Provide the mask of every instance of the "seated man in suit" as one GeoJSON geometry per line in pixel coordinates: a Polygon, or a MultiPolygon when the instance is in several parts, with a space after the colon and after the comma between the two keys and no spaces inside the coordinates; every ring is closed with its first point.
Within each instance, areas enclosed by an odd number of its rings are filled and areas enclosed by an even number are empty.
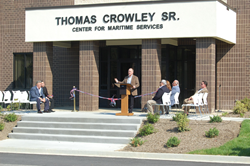
{"type": "Polygon", "coordinates": [[[30,101],[36,101],[37,103],[37,105],[38,113],[42,113],[40,109],[41,109],[40,107],[40,103],[43,102],[45,104],[44,113],[49,113],[48,108],[49,110],[49,101],[45,96],[43,92],[43,89],[41,87],[41,81],[37,81],[36,84],[36,86],[32,87],[30,91],[30,101]]]}
{"type": "MultiPolygon", "coordinates": [[[[201,88],[197,91],[196,92],[194,95],[190,97],[185,99],[183,102],[183,104],[194,104],[193,97],[195,95],[199,94],[200,93],[208,93],[207,87],[208,83],[206,81],[202,81],[201,84],[201,88]]],[[[186,113],[188,115],[190,107],[188,105],[187,109],[184,105],[183,107],[184,113],[186,113]]]]}
{"type": "Polygon", "coordinates": [[[173,106],[175,103],[175,98],[174,97],[176,93],[180,93],[179,83],[178,80],[174,80],[172,84],[172,92],[170,98],[171,102],[171,106],[173,106]]]}
{"type": "Polygon", "coordinates": [[[48,111],[51,112],[56,112],[52,110],[54,107],[54,100],[51,94],[50,96],[48,93],[48,91],[46,87],[44,82],[42,80],[41,82],[41,86],[43,90],[43,92],[45,96],[46,98],[47,96],[47,98],[51,104],[48,111]]]}
{"type": "Polygon", "coordinates": [[[152,100],[148,100],[147,103],[147,108],[153,115],[154,113],[152,105],[157,104],[163,104],[162,99],[163,94],[165,93],[169,93],[171,91],[167,88],[166,84],[167,84],[166,80],[162,80],[160,83],[160,87],[156,93],[153,99],[152,100]]]}

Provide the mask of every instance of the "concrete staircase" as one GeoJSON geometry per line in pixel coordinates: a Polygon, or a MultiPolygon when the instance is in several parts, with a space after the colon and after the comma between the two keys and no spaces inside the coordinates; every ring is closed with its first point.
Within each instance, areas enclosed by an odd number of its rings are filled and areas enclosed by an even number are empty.
{"type": "Polygon", "coordinates": [[[98,143],[121,144],[128,144],[131,138],[135,136],[141,124],[142,120],[141,118],[131,117],[101,117],[97,118],[91,117],[59,117],[39,116],[35,115],[33,116],[23,116],[21,121],[18,122],[17,127],[14,128],[12,133],[9,134],[9,138],[14,139],[19,139],[57,141],[79,142],[98,143]]]}

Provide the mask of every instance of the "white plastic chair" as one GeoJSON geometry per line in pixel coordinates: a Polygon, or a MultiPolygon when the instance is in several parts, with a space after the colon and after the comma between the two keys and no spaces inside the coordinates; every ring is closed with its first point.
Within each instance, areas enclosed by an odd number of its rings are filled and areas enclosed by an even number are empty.
{"type": "Polygon", "coordinates": [[[36,106],[37,102],[35,101],[30,101],[30,91],[28,91],[29,96],[29,100],[30,108],[31,110],[31,105],[34,105],[35,104],[36,106]]]}
{"type": "Polygon", "coordinates": [[[174,96],[175,103],[171,106],[177,106],[175,105],[179,106],[176,108],[180,108],[179,99],[179,94],[181,93],[177,92],[174,96]]]}
{"type": "Polygon", "coordinates": [[[164,114],[165,110],[165,106],[168,106],[170,111],[171,107],[171,102],[170,97],[172,92],[168,93],[165,92],[162,97],[162,100],[163,104],[153,104],[156,106],[160,106],[161,107],[162,106],[163,107],[163,111],[162,114],[164,114]]]}
{"type": "MultiPolygon", "coordinates": [[[[182,107],[185,106],[187,110],[188,105],[190,107],[194,107],[196,109],[197,106],[199,109],[200,114],[202,117],[201,108],[200,110],[200,105],[202,102],[203,93],[200,93],[193,96],[193,98],[194,104],[183,104],[182,107]]],[[[196,114],[196,111],[195,112],[196,114]]]]}
{"type": "MultiPolygon", "coordinates": [[[[27,99],[29,99],[29,96],[27,91],[21,91],[20,94],[21,94],[20,103],[28,104],[31,102],[27,99]]],[[[25,108],[26,110],[26,105],[25,108]]]]}
{"type": "MultiPolygon", "coordinates": [[[[206,107],[207,111],[208,115],[209,114],[208,103],[207,101],[208,93],[204,93],[203,98],[203,105],[202,106],[206,107]]],[[[204,109],[205,111],[205,108],[204,109]]]]}
{"type": "Polygon", "coordinates": [[[3,99],[4,103],[4,104],[6,108],[6,104],[11,104],[12,100],[11,102],[11,92],[9,91],[3,91],[4,97],[4,101],[3,99]]]}
{"type": "Polygon", "coordinates": [[[21,94],[19,90],[15,91],[12,91],[13,95],[12,103],[10,104],[14,103],[18,103],[19,104],[18,107],[19,110],[20,106],[20,102],[21,94]]]}

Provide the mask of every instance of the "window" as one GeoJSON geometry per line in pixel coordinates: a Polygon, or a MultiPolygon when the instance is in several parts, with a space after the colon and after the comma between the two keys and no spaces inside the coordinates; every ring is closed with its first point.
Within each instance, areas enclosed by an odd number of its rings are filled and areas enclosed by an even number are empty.
{"type": "Polygon", "coordinates": [[[14,53],[14,89],[29,89],[32,87],[33,81],[33,53],[14,53]]]}

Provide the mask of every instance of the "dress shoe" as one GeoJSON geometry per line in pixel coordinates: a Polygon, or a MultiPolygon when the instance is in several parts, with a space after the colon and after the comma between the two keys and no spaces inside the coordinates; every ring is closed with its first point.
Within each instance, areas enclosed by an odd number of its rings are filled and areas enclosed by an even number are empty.
{"type": "Polygon", "coordinates": [[[44,113],[40,111],[36,112],[41,114],[44,113]]]}
{"type": "Polygon", "coordinates": [[[44,113],[51,113],[48,111],[44,111],[44,113]]]}

